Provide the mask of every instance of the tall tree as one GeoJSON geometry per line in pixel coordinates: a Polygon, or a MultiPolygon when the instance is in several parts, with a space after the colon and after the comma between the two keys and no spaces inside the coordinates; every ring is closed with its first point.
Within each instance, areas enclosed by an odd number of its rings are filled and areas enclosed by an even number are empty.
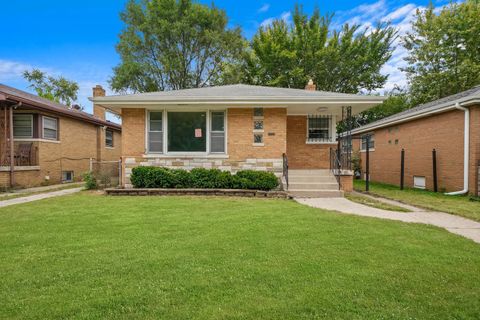
{"type": "Polygon", "coordinates": [[[221,75],[225,63],[238,59],[244,46],[244,41],[239,28],[227,29],[228,20],[224,11],[213,6],[208,6],[187,0],[144,0],[138,1],[130,0],[125,9],[121,14],[121,18],[126,25],[120,36],[120,40],[116,48],[121,58],[121,62],[114,70],[114,75],[110,81],[111,87],[117,91],[145,92],[200,87],[214,83],[221,75]]]}
{"type": "Polygon", "coordinates": [[[79,87],[76,82],[68,80],[62,76],[58,77],[49,76],[44,72],[38,69],[33,69],[30,71],[27,70],[23,72],[23,77],[30,82],[30,87],[34,89],[39,96],[50,100],[70,106],[72,102],[76,100],[79,87]]]}
{"type": "MultiPolygon", "coordinates": [[[[303,88],[311,77],[316,84],[318,89],[337,92],[356,93],[362,90],[370,91],[382,87],[385,83],[388,76],[380,73],[381,68],[392,55],[392,44],[396,36],[396,31],[389,24],[379,24],[375,29],[363,29],[358,25],[343,25],[340,30],[331,30],[331,15],[321,16],[317,8],[310,17],[305,14],[300,6],[296,6],[292,16],[293,23],[288,23],[280,19],[265,27],[261,27],[253,38],[250,44],[250,49],[245,52],[241,68],[230,68],[236,72],[242,71],[241,81],[252,84],[297,88],[303,88]]],[[[233,77],[224,76],[227,81],[233,77]]]]}
{"type": "Polygon", "coordinates": [[[432,4],[425,11],[417,11],[416,19],[412,25],[412,31],[403,38],[403,43],[409,54],[406,60],[410,64],[402,70],[407,72],[412,98],[414,104],[422,103],[460,92],[470,88],[480,83],[480,0],[468,0],[462,3],[452,3],[445,7],[437,14],[432,4]]]}

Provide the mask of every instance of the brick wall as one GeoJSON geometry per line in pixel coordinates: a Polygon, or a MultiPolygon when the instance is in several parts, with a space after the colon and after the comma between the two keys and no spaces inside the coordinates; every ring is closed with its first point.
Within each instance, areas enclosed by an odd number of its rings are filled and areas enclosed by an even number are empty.
{"type": "Polygon", "coordinates": [[[232,161],[243,160],[250,158],[265,158],[269,159],[278,158],[282,158],[282,154],[286,152],[286,137],[287,133],[286,116],[286,108],[264,108],[264,146],[253,146],[253,108],[243,108],[241,109],[228,109],[227,115],[228,137],[228,153],[232,161]]]}
{"type": "MultiPolygon", "coordinates": [[[[405,148],[405,186],[413,187],[413,176],[422,176],[426,178],[426,189],[433,189],[432,149],[435,148],[437,152],[437,174],[439,191],[455,191],[463,189],[463,177],[464,115],[463,111],[455,110],[381,129],[375,130],[375,150],[370,153],[370,176],[371,180],[397,185],[400,183],[400,159],[401,149],[405,148]]],[[[353,150],[359,150],[360,140],[353,140],[353,150]]],[[[365,153],[361,152],[363,172],[365,169],[365,153]]],[[[478,137],[477,142],[471,141],[478,144],[478,137]]]]}
{"type": "Polygon", "coordinates": [[[336,148],[336,144],[306,144],[307,136],[307,116],[287,116],[287,154],[289,162],[289,167],[292,169],[329,169],[330,149],[332,147],[336,148]]]}
{"type": "Polygon", "coordinates": [[[146,116],[145,109],[122,109],[122,131],[126,134],[123,134],[122,141],[122,157],[140,156],[145,153],[145,126],[146,116]]]}
{"type": "Polygon", "coordinates": [[[168,157],[161,155],[144,158],[145,148],[145,122],[146,118],[144,109],[122,109],[123,145],[123,185],[130,186],[129,178],[132,168],[142,165],[189,169],[198,167],[207,168],[216,168],[233,172],[243,169],[253,169],[269,171],[281,176],[282,168],[282,154],[286,152],[286,108],[264,108],[264,146],[253,146],[253,108],[236,108],[227,110],[227,156],[223,157],[168,157]]]}

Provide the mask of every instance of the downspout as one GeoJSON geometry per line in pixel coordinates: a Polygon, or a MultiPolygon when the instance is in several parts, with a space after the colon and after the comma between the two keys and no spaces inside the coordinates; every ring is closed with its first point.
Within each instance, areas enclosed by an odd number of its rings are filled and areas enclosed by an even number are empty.
{"type": "Polygon", "coordinates": [[[454,192],[446,193],[446,195],[459,195],[468,193],[469,181],[469,129],[470,125],[469,114],[469,108],[461,107],[458,101],[455,105],[456,109],[464,111],[464,177],[463,179],[464,183],[463,190],[454,192]]]}

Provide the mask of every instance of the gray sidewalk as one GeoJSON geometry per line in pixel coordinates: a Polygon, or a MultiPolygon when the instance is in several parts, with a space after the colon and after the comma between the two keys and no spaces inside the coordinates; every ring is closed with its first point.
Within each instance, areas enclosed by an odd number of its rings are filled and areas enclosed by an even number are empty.
{"type": "MultiPolygon", "coordinates": [[[[443,228],[450,232],[463,236],[480,244],[480,223],[469,219],[441,212],[426,211],[409,205],[409,209],[413,212],[402,212],[383,210],[356,203],[344,198],[297,198],[296,201],[303,204],[313,207],[336,211],[343,213],[400,221],[414,223],[419,223],[428,224],[443,228]]],[[[398,203],[391,201],[392,204],[398,205],[398,203]]]]}
{"type": "Polygon", "coordinates": [[[55,191],[38,194],[28,196],[20,197],[12,199],[0,201],[0,208],[9,206],[17,204],[25,203],[49,198],[75,193],[80,191],[84,188],[83,187],[79,187],[77,188],[73,188],[55,191]]]}

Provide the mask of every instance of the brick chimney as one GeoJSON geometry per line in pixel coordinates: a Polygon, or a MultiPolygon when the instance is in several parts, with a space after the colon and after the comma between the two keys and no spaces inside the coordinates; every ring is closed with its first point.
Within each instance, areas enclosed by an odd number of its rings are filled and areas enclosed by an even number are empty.
{"type": "Polygon", "coordinates": [[[305,87],[305,90],[311,91],[315,91],[316,89],[316,85],[314,84],[312,79],[310,79],[305,87]]]}
{"type": "MultiPolygon", "coordinates": [[[[106,109],[98,105],[94,104],[93,108],[93,112],[94,116],[102,120],[106,120],[105,110],[106,109]]],[[[105,96],[105,91],[102,87],[101,85],[96,85],[93,89],[93,97],[101,97],[105,96]]]]}

